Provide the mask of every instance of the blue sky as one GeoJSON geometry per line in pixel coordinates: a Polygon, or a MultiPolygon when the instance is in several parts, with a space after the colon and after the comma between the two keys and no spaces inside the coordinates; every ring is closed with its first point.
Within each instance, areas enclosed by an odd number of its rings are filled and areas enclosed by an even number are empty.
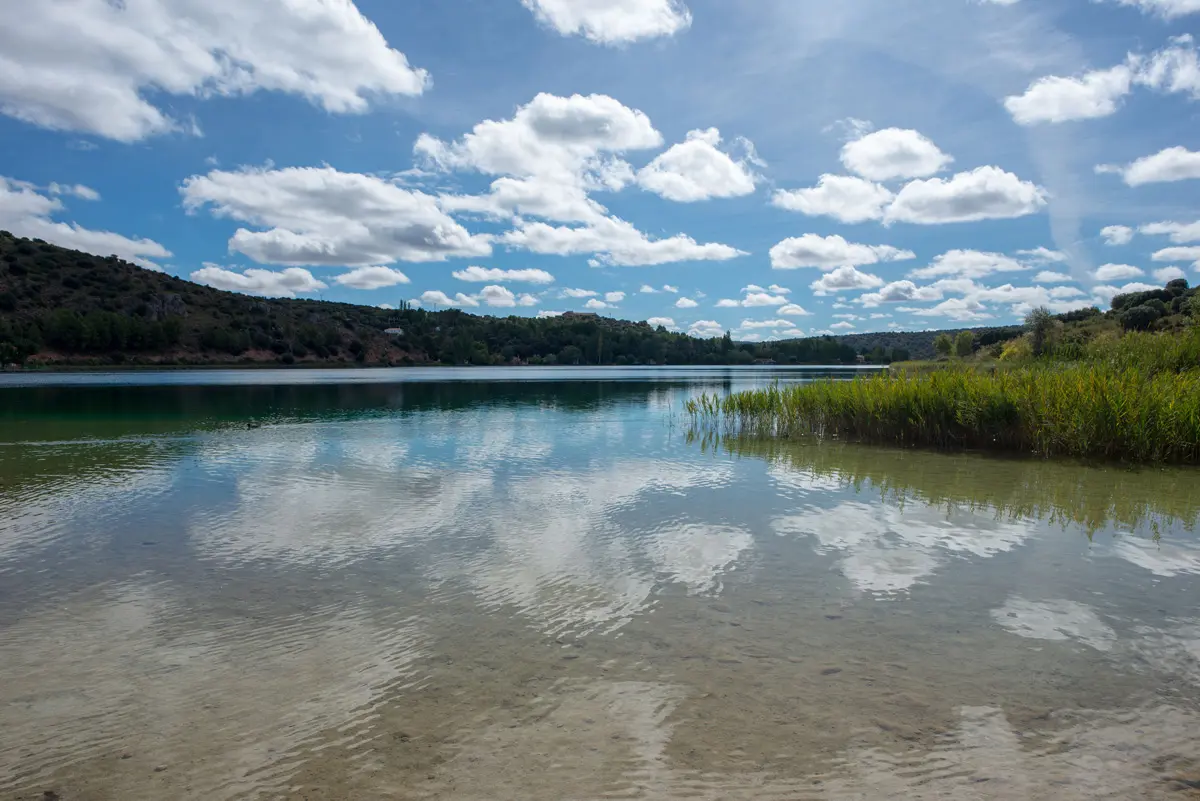
{"type": "Polygon", "coordinates": [[[587,309],[709,336],[730,329],[741,339],[1009,323],[1036,304],[1062,310],[1106,302],[1118,290],[1196,274],[1200,259],[1200,69],[1195,31],[1200,0],[751,0],[440,0],[434,3],[333,0],[41,0],[0,30],[0,228],[139,263],[226,289],[380,305],[415,299],[428,309],[456,305],[474,313],[535,315],[587,309]]]}

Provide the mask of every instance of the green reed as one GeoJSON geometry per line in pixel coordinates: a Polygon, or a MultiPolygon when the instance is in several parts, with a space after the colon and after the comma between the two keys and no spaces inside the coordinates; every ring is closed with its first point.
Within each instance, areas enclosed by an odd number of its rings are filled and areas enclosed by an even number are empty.
{"type": "Polygon", "coordinates": [[[1136,339],[1115,355],[1072,364],[1044,363],[993,373],[951,369],[922,374],[884,374],[852,381],[828,381],[747,391],[725,396],[705,395],[689,401],[685,408],[695,425],[728,434],[785,438],[813,435],[895,445],[999,450],[1057,456],[1149,462],[1200,463],[1200,370],[1170,371],[1162,366],[1173,357],[1138,353],[1147,346],[1136,339]],[[1150,366],[1137,364],[1144,354],[1150,366]]]}

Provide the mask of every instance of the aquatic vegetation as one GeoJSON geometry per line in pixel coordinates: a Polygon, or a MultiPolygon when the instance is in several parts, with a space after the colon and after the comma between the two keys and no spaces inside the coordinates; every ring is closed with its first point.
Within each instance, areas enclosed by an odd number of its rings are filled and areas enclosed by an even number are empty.
{"type": "Polygon", "coordinates": [[[923,505],[993,515],[999,519],[1039,519],[1062,527],[1077,526],[1090,536],[1109,527],[1124,532],[1154,536],[1177,527],[1191,532],[1200,520],[1200,496],[1196,492],[1196,477],[1191,470],[1150,467],[1132,469],[1122,466],[1084,466],[1068,461],[1015,458],[981,453],[947,455],[930,451],[836,443],[729,436],[707,431],[692,432],[691,441],[705,451],[763,460],[805,482],[835,481],[864,495],[876,494],[884,501],[902,505],[912,501],[923,505]]]}
{"type": "Polygon", "coordinates": [[[1006,370],[984,371],[952,368],[921,374],[885,374],[846,382],[826,381],[790,386],[775,386],[723,396],[705,395],[688,402],[686,410],[696,426],[729,434],[783,438],[812,436],[897,445],[999,450],[1040,455],[1150,462],[1200,463],[1200,369],[1173,370],[1188,364],[1200,347],[1198,337],[1137,339],[1135,334],[1088,354],[1084,361],[1066,364],[1042,362],[1006,370]]]}

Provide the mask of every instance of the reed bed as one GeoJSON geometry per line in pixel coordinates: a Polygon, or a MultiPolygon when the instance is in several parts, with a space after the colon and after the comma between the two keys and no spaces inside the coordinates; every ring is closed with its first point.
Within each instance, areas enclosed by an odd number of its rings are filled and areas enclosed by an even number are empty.
{"type": "Polygon", "coordinates": [[[953,369],[921,374],[880,375],[849,381],[826,381],[740,392],[726,396],[704,395],[687,402],[685,409],[696,427],[733,435],[778,438],[812,436],[905,446],[1002,450],[1031,454],[1150,463],[1200,463],[1200,370],[1173,371],[1162,367],[1172,359],[1187,359],[1185,349],[1152,358],[1148,366],[1137,365],[1149,344],[1134,342],[1116,355],[1070,364],[1042,364],[990,373],[953,369]]]}

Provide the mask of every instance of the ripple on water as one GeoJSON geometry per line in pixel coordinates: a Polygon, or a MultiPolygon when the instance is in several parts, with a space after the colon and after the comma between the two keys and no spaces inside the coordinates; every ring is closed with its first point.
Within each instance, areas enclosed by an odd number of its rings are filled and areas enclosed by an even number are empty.
{"type": "Polygon", "coordinates": [[[127,799],[174,798],[223,799],[283,790],[311,747],[330,743],[354,753],[371,738],[376,704],[421,680],[413,664],[423,653],[422,627],[412,618],[383,623],[356,610],[332,607],[296,614],[258,616],[246,606],[237,617],[213,622],[209,628],[164,585],[132,583],[110,588],[99,598],[81,598],[36,614],[6,630],[0,651],[6,679],[0,687],[0,794],[36,790],[63,768],[72,765],[73,782],[98,781],[104,797],[127,799]],[[159,766],[167,766],[152,782],[146,778],[159,766]]]}

